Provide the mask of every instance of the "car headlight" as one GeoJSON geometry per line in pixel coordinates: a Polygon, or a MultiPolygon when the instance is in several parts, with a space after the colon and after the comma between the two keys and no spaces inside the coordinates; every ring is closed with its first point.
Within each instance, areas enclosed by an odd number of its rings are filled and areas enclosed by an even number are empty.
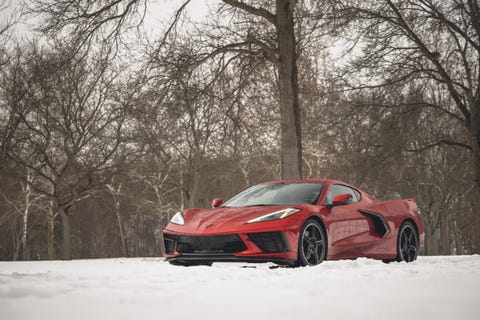
{"type": "Polygon", "coordinates": [[[184,225],[184,218],[181,212],[181,210],[174,215],[170,221],[172,223],[179,225],[184,225]]]}
{"type": "Polygon", "coordinates": [[[290,216],[300,211],[300,209],[292,208],[289,208],[267,214],[257,218],[250,220],[245,223],[252,223],[268,221],[282,219],[290,216]]]}

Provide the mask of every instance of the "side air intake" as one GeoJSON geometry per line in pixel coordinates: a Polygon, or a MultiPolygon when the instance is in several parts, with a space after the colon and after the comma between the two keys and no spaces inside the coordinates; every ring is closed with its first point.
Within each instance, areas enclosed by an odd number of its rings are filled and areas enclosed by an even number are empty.
{"type": "Polygon", "coordinates": [[[368,210],[360,209],[358,211],[363,214],[369,217],[373,220],[375,231],[378,235],[384,238],[388,235],[390,231],[390,227],[389,227],[387,222],[383,216],[377,213],[368,210]]]}

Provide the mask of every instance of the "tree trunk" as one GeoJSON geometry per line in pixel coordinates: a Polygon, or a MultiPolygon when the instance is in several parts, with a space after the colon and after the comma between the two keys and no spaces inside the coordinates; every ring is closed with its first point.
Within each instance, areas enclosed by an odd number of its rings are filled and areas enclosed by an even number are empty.
{"type": "Polygon", "coordinates": [[[19,258],[19,256],[21,245],[20,241],[21,231],[17,234],[15,230],[12,230],[13,254],[12,260],[16,262],[19,258]]]}
{"type": "Polygon", "coordinates": [[[291,0],[276,0],[276,19],[277,23],[276,28],[278,40],[279,63],[278,76],[279,101],[280,105],[281,125],[281,179],[301,179],[302,175],[302,160],[301,127],[297,65],[296,62],[296,45],[294,29],[294,17],[295,1],[291,0]]]}
{"type": "Polygon", "coordinates": [[[451,253],[451,249],[450,232],[448,222],[449,219],[447,211],[443,211],[441,214],[440,221],[440,226],[441,248],[441,254],[446,255],[450,255],[451,253]]]}
{"type": "Polygon", "coordinates": [[[437,229],[436,229],[431,232],[425,234],[426,239],[425,240],[425,245],[426,245],[425,249],[426,255],[438,255],[438,248],[437,233],[437,229]]]}
{"type": "Polygon", "coordinates": [[[198,158],[196,158],[195,160],[194,158],[193,168],[191,176],[192,178],[191,184],[189,190],[188,207],[192,208],[193,207],[200,207],[198,193],[199,185],[200,181],[198,180],[200,179],[199,172],[199,162],[198,158]]]}
{"type": "Polygon", "coordinates": [[[476,186],[476,192],[474,200],[473,208],[475,215],[476,219],[475,217],[476,226],[474,229],[476,233],[475,242],[475,249],[474,253],[479,254],[480,254],[480,155],[476,158],[475,164],[477,177],[476,186]]]}
{"type": "Polygon", "coordinates": [[[27,261],[29,257],[28,256],[27,239],[28,225],[28,210],[29,212],[28,206],[26,206],[23,215],[23,221],[22,240],[22,248],[23,260],[26,261],[27,261]]]}
{"type": "MultiPolygon", "coordinates": [[[[55,258],[54,245],[54,236],[55,218],[54,213],[51,211],[47,213],[47,259],[50,260],[54,260],[55,258]]],[[[51,210],[53,209],[48,209],[51,210]]]]}
{"type": "Polygon", "coordinates": [[[23,260],[25,261],[29,260],[27,239],[28,233],[28,218],[31,201],[30,197],[31,195],[31,185],[33,181],[33,176],[29,170],[27,173],[27,181],[23,188],[25,196],[25,200],[23,214],[22,213],[23,218],[22,239],[22,246],[23,260]]]}
{"type": "Polygon", "coordinates": [[[473,167],[475,177],[474,194],[472,203],[474,212],[476,219],[476,233],[475,242],[476,246],[475,251],[476,254],[480,254],[480,104],[476,103],[472,108],[471,113],[470,132],[471,132],[473,167]]]}
{"type": "Polygon", "coordinates": [[[60,210],[60,215],[62,220],[63,234],[63,259],[66,260],[71,260],[71,256],[70,237],[71,237],[70,222],[68,214],[64,211],[66,210],[62,208],[58,210],[60,210]]]}
{"type": "Polygon", "coordinates": [[[180,165],[180,209],[182,210],[185,208],[186,204],[186,200],[185,183],[184,174],[183,165],[180,165]]]}
{"type": "Polygon", "coordinates": [[[159,237],[161,256],[163,256],[165,255],[166,248],[165,247],[163,231],[167,224],[168,224],[169,219],[168,212],[166,215],[162,213],[160,221],[160,228],[161,232],[159,232],[159,237]],[[167,219],[167,221],[165,221],[165,216],[167,219]]]}
{"type": "Polygon", "coordinates": [[[464,253],[462,237],[461,231],[457,223],[454,224],[454,228],[455,244],[456,250],[455,254],[458,255],[463,255],[464,253]]]}
{"type": "Polygon", "coordinates": [[[106,186],[109,191],[111,195],[113,200],[114,208],[118,226],[121,243],[122,249],[122,255],[125,257],[129,257],[129,254],[128,245],[123,224],[122,217],[120,211],[120,204],[119,197],[121,194],[122,186],[121,182],[116,189],[113,185],[114,184],[107,184],[106,186]]]}
{"type": "Polygon", "coordinates": [[[124,257],[129,257],[129,253],[127,241],[120,212],[119,207],[119,203],[115,196],[114,195],[115,207],[115,212],[117,220],[122,247],[122,253],[124,257]]]}

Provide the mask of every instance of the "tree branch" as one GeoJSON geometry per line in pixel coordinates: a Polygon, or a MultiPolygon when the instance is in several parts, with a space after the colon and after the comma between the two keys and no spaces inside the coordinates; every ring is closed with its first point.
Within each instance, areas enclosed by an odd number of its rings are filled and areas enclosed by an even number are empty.
{"type": "Polygon", "coordinates": [[[276,15],[273,14],[267,10],[263,8],[257,8],[247,4],[241,1],[233,0],[221,0],[225,3],[231,6],[245,11],[259,17],[263,17],[274,25],[277,26],[276,15]]]}
{"type": "Polygon", "coordinates": [[[392,9],[398,20],[397,25],[403,29],[406,34],[419,48],[423,53],[437,68],[439,73],[444,79],[448,89],[455,103],[465,117],[465,121],[468,127],[470,124],[470,112],[462,101],[460,94],[454,88],[452,79],[440,63],[437,58],[427,47],[424,43],[410,26],[407,22],[397,6],[390,0],[387,0],[388,6],[392,9]]]}
{"type": "Polygon", "coordinates": [[[437,146],[444,145],[455,146],[464,148],[470,151],[472,151],[472,146],[459,142],[447,140],[441,140],[434,142],[425,146],[421,148],[417,148],[413,149],[409,148],[404,148],[402,149],[408,152],[413,152],[420,153],[437,146]]]}

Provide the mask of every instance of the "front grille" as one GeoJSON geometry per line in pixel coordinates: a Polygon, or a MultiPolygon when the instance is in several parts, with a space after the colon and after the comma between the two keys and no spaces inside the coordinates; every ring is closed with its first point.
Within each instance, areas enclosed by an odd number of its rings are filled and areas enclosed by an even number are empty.
{"type": "Polygon", "coordinates": [[[178,236],[177,238],[176,251],[180,253],[201,254],[211,254],[234,253],[240,252],[248,249],[238,235],[221,235],[219,236],[178,236]]]}
{"type": "Polygon", "coordinates": [[[290,247],[287,241],[283,232],[266,232],[264,233],[256,233],[248,234],[249,240],[253,242],[258,248],[264,252],[269,253],[276,253],[289,251],[290,247]]]}

